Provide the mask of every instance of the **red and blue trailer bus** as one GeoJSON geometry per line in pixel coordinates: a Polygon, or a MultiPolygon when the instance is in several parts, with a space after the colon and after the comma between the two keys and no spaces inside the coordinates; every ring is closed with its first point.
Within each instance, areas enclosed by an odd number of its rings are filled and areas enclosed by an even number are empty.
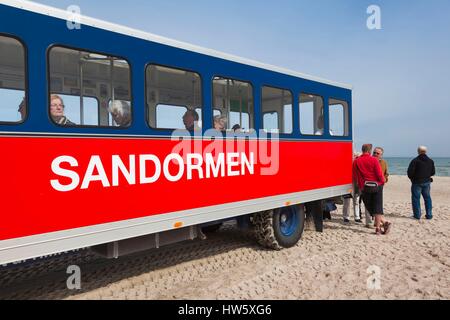
{"type": "Polygon", "coordinates": [[[83,16],[78,26],[72,22],[72,13],[26,1],[4,0],[0,5],[0,212],[0,265],[82,248],[89,248],[108,257],[112,257],[203,236],[203,230],[216,228],[225,221],[237,220],[241,226],[253,225],[259,243],[275,249],[294,246],[301,238],[306,221],[313,220],[320,229],[323,200],[349,195],[352,188],[352,92],[349,86],[179,42],[83,16]]]}

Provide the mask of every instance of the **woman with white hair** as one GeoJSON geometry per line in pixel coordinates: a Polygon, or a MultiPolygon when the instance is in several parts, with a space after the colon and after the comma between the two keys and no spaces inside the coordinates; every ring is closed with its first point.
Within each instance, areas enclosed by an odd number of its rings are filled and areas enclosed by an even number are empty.
{"type": "Polygon", "coordinates": [[[128,102],[121,100],[116,100],[112,102],[108,108],[108,110],[111,114],[114,121],[119,127],[126,127],[130,126],[131,122],[131,108],[128,102]]]}

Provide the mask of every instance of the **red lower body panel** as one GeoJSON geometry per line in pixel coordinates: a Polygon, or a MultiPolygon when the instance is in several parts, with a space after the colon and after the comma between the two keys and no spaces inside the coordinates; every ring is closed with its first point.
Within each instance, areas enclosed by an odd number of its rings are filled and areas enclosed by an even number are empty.
{"type": "MultiPolygon", "coordinates": [[[[162,168],[167,156],[174,153],[174,148],[179,142],[166,140],[78,138],[32,138],[0,137],[0,146],[2,153],[0,160],[1,194],[0,211],[0,240],[16,238],[156,215],[185,210],[297,192],[351,184],[352,142],[281,142],[263,143],[253,149],[252,142],[245,142],[242,152],[236,151],[236,158],[227,159],[225,154],[224,175],[206,177],[206,163],[201,164],[203,172],[191,169],[192,177],[188,176],[185,162],[184,172],[175,183],[168,180],[161,167],[161,174],[155,181],[142,183],[140,155],[153,155],[160,159],[162,168]],[[121,170],[116,169],[118,185],[114,185],[112,156],[122,159],[121,170]],[[239,154],[254,160],[253,167],[234,163],[240,159],[239,154]],[[57,191],[56,185],[68,186],[69,191],[57,191]],[[63,161],[56,163],[55,159],[75,159],[75,162],[63,161]],[[102,164],[92,160],[94,155],[102,164]]],[[[214,152],[210,142],[200,142],[201,151],[194,148],[192,143],[191,154],[201,155],[205,159],[205,153],[220,154],[219,149],[214,152]]],[[[157,170],[155,162],[147,160],[144,177],[152,177],[157,170]]],[[[175,162],[168,166],[171,176],[180,172],[180,164],[175,162]]],[[[224,154],[234,151],[226,147],[224,154]]]]}

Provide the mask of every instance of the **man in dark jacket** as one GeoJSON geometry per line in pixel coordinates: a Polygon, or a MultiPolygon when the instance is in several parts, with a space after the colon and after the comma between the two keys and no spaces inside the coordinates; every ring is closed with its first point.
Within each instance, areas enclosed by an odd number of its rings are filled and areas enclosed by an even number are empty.
{"type": "Polygon", "coordinates": [[[411,162],[408,169],[408,176],[412,183],[411,191],[412,193],[412,202],[414,217],[415,219],[420,220],[421,216],[420,195],[422,194],[425,202],[426,212],[426,217],[429,221],[433,218],[432,211],[432,200],[430,195],[432,178],[431,177],[435,175],[435,168],[434,161],[427,156],[427,149],[424,145],[418,148],[419,156],[413,160],[411,162]]]}

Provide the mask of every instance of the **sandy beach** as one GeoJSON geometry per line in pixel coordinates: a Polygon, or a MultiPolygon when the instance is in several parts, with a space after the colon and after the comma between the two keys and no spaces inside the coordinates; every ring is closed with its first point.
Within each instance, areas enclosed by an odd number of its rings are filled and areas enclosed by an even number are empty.
{"type": "Polygon", "coordinates": [[[394,223],[390,235],[376,236],[373,230],[352,221],[347,225],[343,222],[341,205],[332,215],[332,220],[325,222],[325,232],[305,231],[302,240],[293,248],[277,251],[263,249],[258,245],[252,232],[239,230],[232,224],[227,224],[215,233],[208,235],[208,239],[189,241],[112,260],[104,259],[84,250],[69,259],[64,257],[10,270],[3,270],[0,274],[0,299],[170,299],[220,299],[243,300],[261,299],[290,300],[319,299],[450,299],[450,178],[436,178],[432,186],[432,195],[434,203],[434,220],[412,220],[410,193],[410,183],[407,177],[392,176],[385,190],[385,211],[387,219],[394,223]],[[70,265],[78,265],[81,269],[81,290],[68,290],[66,269],[70,265]]]}
{"type": "Polygon", "coordinates": [[[258,6],[249,1],[151,1],[109,2],[106,6],[99,1],[2,0],[0,7],[0,166],[2,205],[0,209],[0,300],[144,300],[167,306],[163,301],[179,301],[178,316],[204,316],[184,301],[249,301],[250,309],[225,307],[222,314],[275,316],[275,312],[258,312],[255,301],[270,301],[378,300],[450,300],[450,167],[448,91],[450,72],[450,1],[410,1],[407,6],[401,1],[282,1],[268,1],[258,6]],[[434,213],[426,218],[425,202],[421,196],[422,217],[413,215],[410,173],[415,182],[435,174],[431,189],[434,213]],[[382,201],[385,219],[375,216],[378,229],[367,222],[364,205],[361,215],[354,216],[353,182],[365,187],[372,213],[381,214],[382,201]],[[381,194],[377,183],[391,174],[381,194]]]}
{"type": "Polygon", "coordinates": [[[156,265],[141,266],[140,272],[133,272],[134,276],[114,281],[104,286],[92,286],[87,292],[66,298],[73,299],[450,299],[450,178],[436,178],[432,188],[435,220],[416,221],[411,218],[410,194],[408,177],[393,176],[385,189],[385,209],[387,218],[394,223],[392,231],[388,236],[374,236],[373,231],[355,223],[343,224],[341,206],[333,214],[333,220],[325,222],[325,233],[306,231],[301,241],[296,247],[277,252],[262,249],[256,245],[250,234],[246,235],[232,227],[226,227],[206,240],[212,242],[209,252],[199,254],[188,246],[183,253],[187,255],[177,261],[156,265]]]}

